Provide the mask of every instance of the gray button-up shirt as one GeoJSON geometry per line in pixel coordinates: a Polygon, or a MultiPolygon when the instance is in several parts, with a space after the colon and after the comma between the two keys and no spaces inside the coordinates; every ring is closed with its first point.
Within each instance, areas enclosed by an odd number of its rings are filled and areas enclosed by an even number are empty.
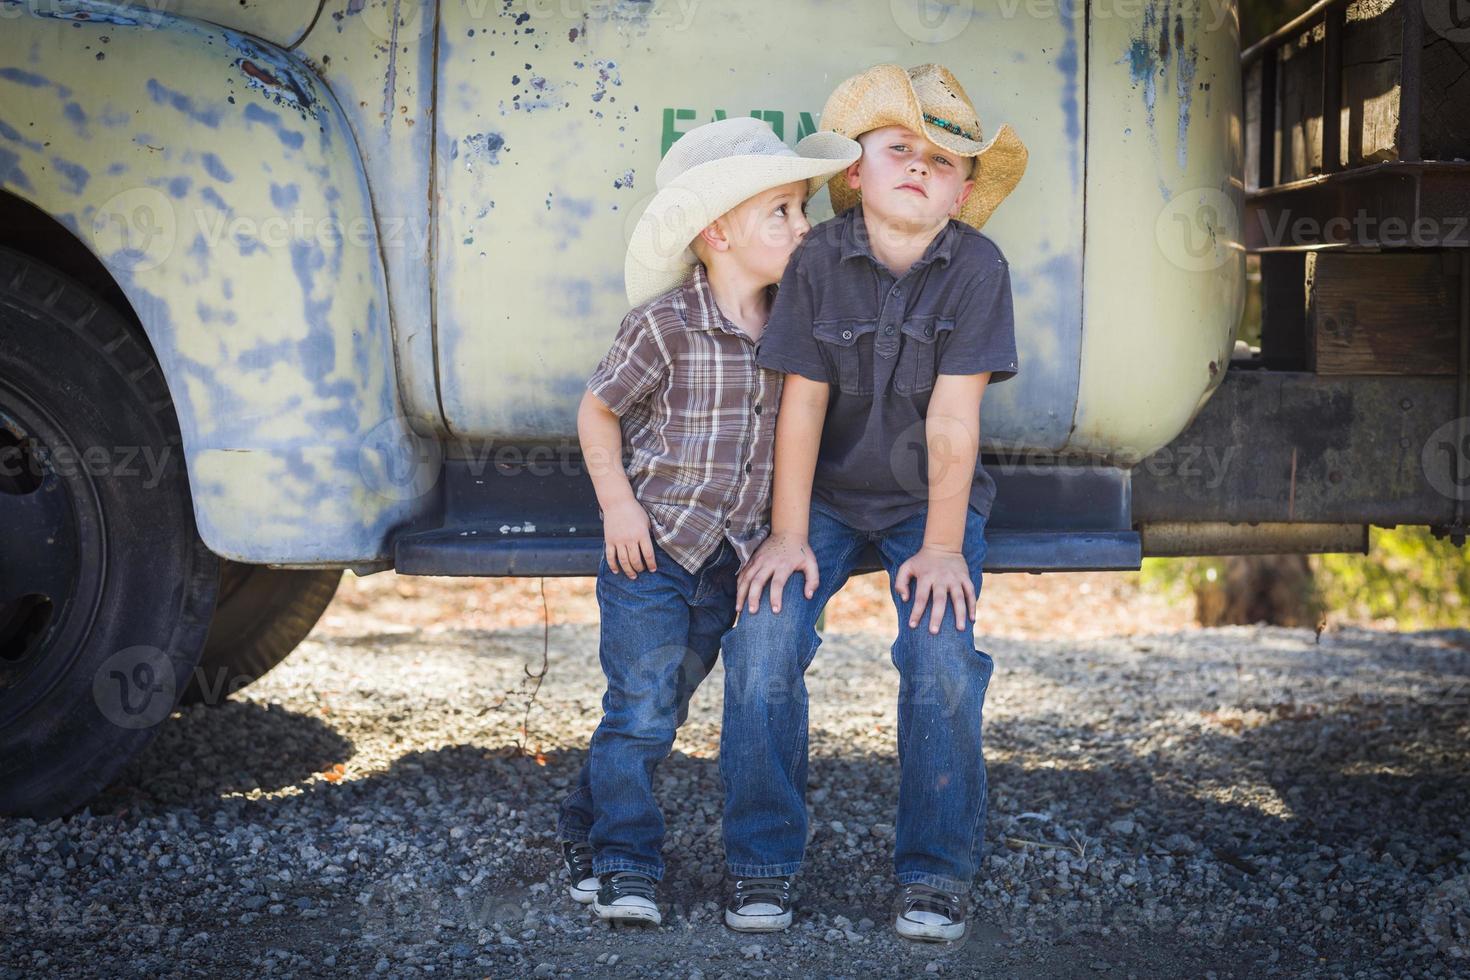
{"type": "MultiPolygon", "coordinates": [[[[1018,370],[1009,269],[1003,254],[986,235],[953,219],[912,267],[898,280],[872,253],[859,205],[812,229],[788,265],[764,335],[758,360],[760,367],[800,375],[832,385],[813,485],[813,498],[837,513],[852,527],[870,531],[892,526],[926,508],[928,493],[925,417],[938,374],[966,375],[991,372],[990,385],[1010,379],[1018,370]]],[[[969,505],[988,518],[995,495],[995,482],[977,461],[969,505]]]]}

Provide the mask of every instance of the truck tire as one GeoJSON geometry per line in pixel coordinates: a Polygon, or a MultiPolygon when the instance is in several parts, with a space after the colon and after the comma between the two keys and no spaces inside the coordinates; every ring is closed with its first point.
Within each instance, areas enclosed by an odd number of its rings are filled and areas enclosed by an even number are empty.
{"type": "Polygon", "coordinates": [[[77,809],[109,783],[124,765],[148,744],[171,713],[203,650],[219,584],[219,561],[198,536],[173,402],[157,364],[133,325],[75,282],[21,253],[0,248],[0,813],[48,818],[77,809]]]}
{"type": "Polygon", "coordinates": [[[259,678],[283,660],[308,635],[331,602],[343,575],[341,569],[311,570],[276,569],[225,560],[223,564],[219,598],[203,654],[181,703],[219,705],[231,694],[259,678]]]}

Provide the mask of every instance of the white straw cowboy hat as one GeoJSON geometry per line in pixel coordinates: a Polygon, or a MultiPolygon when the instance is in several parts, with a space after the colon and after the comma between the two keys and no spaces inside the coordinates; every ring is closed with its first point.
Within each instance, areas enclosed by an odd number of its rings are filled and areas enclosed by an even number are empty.
{"type": "MultiPolygon", "coordinates": [[[[924,135],[933,143],[957,155],[975,159],[974,188],[957,215],[960,220],[979,229],[1022,179],[1029,155],[1025,147],[1010,125],[1002,125],[991,140],[985,143],[975,108],[954,76],[942,66],[928,63],[909,70],[893,64],[880,64],[841,83],[828,100],[821,116],[820,127],[854,139],[874,129],[897,125],[924,135]]],[[[858,203],[859,195],[840,174],[829,181],[832,207],[839,214],[858,203]]]]}
{"type": "Polygon", "coordinates": [[[816,132],[801,140],[794,150],[786,146],[767,123],[749,116],[713,122],[691,130],[675,142],[658,167],[654,178],[658,191],[633,229],[625,258],[625,289],[630,303],[636,307],[685,282],[697,260],[689,245],[706,226],[750,197],[790,182],[807,181],[808,198],[817,192],[826,178],[842,171],[861,155],[861,146],[833,132],[816,132]]]}

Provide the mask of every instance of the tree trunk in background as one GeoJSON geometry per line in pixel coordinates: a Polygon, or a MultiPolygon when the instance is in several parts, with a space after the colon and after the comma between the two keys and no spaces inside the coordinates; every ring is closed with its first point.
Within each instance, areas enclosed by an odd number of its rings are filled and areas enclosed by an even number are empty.
{"type": "Polygon", "coordinates": [[[1196,616],[1202,626],[1251,625],[1261,622],[1276,626],[1313,628],[1318,625],[1322,609],[1307,556],[1294,554],[1266,556],[1228,556],[1222,579],[1204,585],[1196,590],[1196,616]]]}

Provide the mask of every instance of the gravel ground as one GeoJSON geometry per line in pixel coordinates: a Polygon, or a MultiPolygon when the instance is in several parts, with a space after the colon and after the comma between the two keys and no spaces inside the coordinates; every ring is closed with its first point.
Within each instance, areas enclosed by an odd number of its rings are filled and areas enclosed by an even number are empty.
{"type": "Polygon", "coordinates": [[[596,627],[582,622],[551,627],[549,671],[529,715],[528,752],[520,751],[530,669],[541,664],[542,628],[350,633],[338,622],[222,709],[191,708],[167,721],[151,749],[86,812],[63,821],[0,820],[0,977],[131,975],[230,976],[309,974],[554,976],[891,975],[1448,976],[1470,974],[1470,631],[1401,634],[1345,626],[1324,632],[1245,627],[1067,639],[988,637],[981,642],[998,664],[986,712],[992,800],[986,865],[973,894],[974,926],[961,944],[911,945],[891,933],[895,676],[881,629],[830,630],[811,674],[813,838],[793,930],[769,937],[737,936],[722,927],[717,728],[721,673],[708,681],[658,783],[670,825],[663,928],[611,931],[566,897],[552,832],[557,804],[574,776],[597,718],[596,627]]]}

